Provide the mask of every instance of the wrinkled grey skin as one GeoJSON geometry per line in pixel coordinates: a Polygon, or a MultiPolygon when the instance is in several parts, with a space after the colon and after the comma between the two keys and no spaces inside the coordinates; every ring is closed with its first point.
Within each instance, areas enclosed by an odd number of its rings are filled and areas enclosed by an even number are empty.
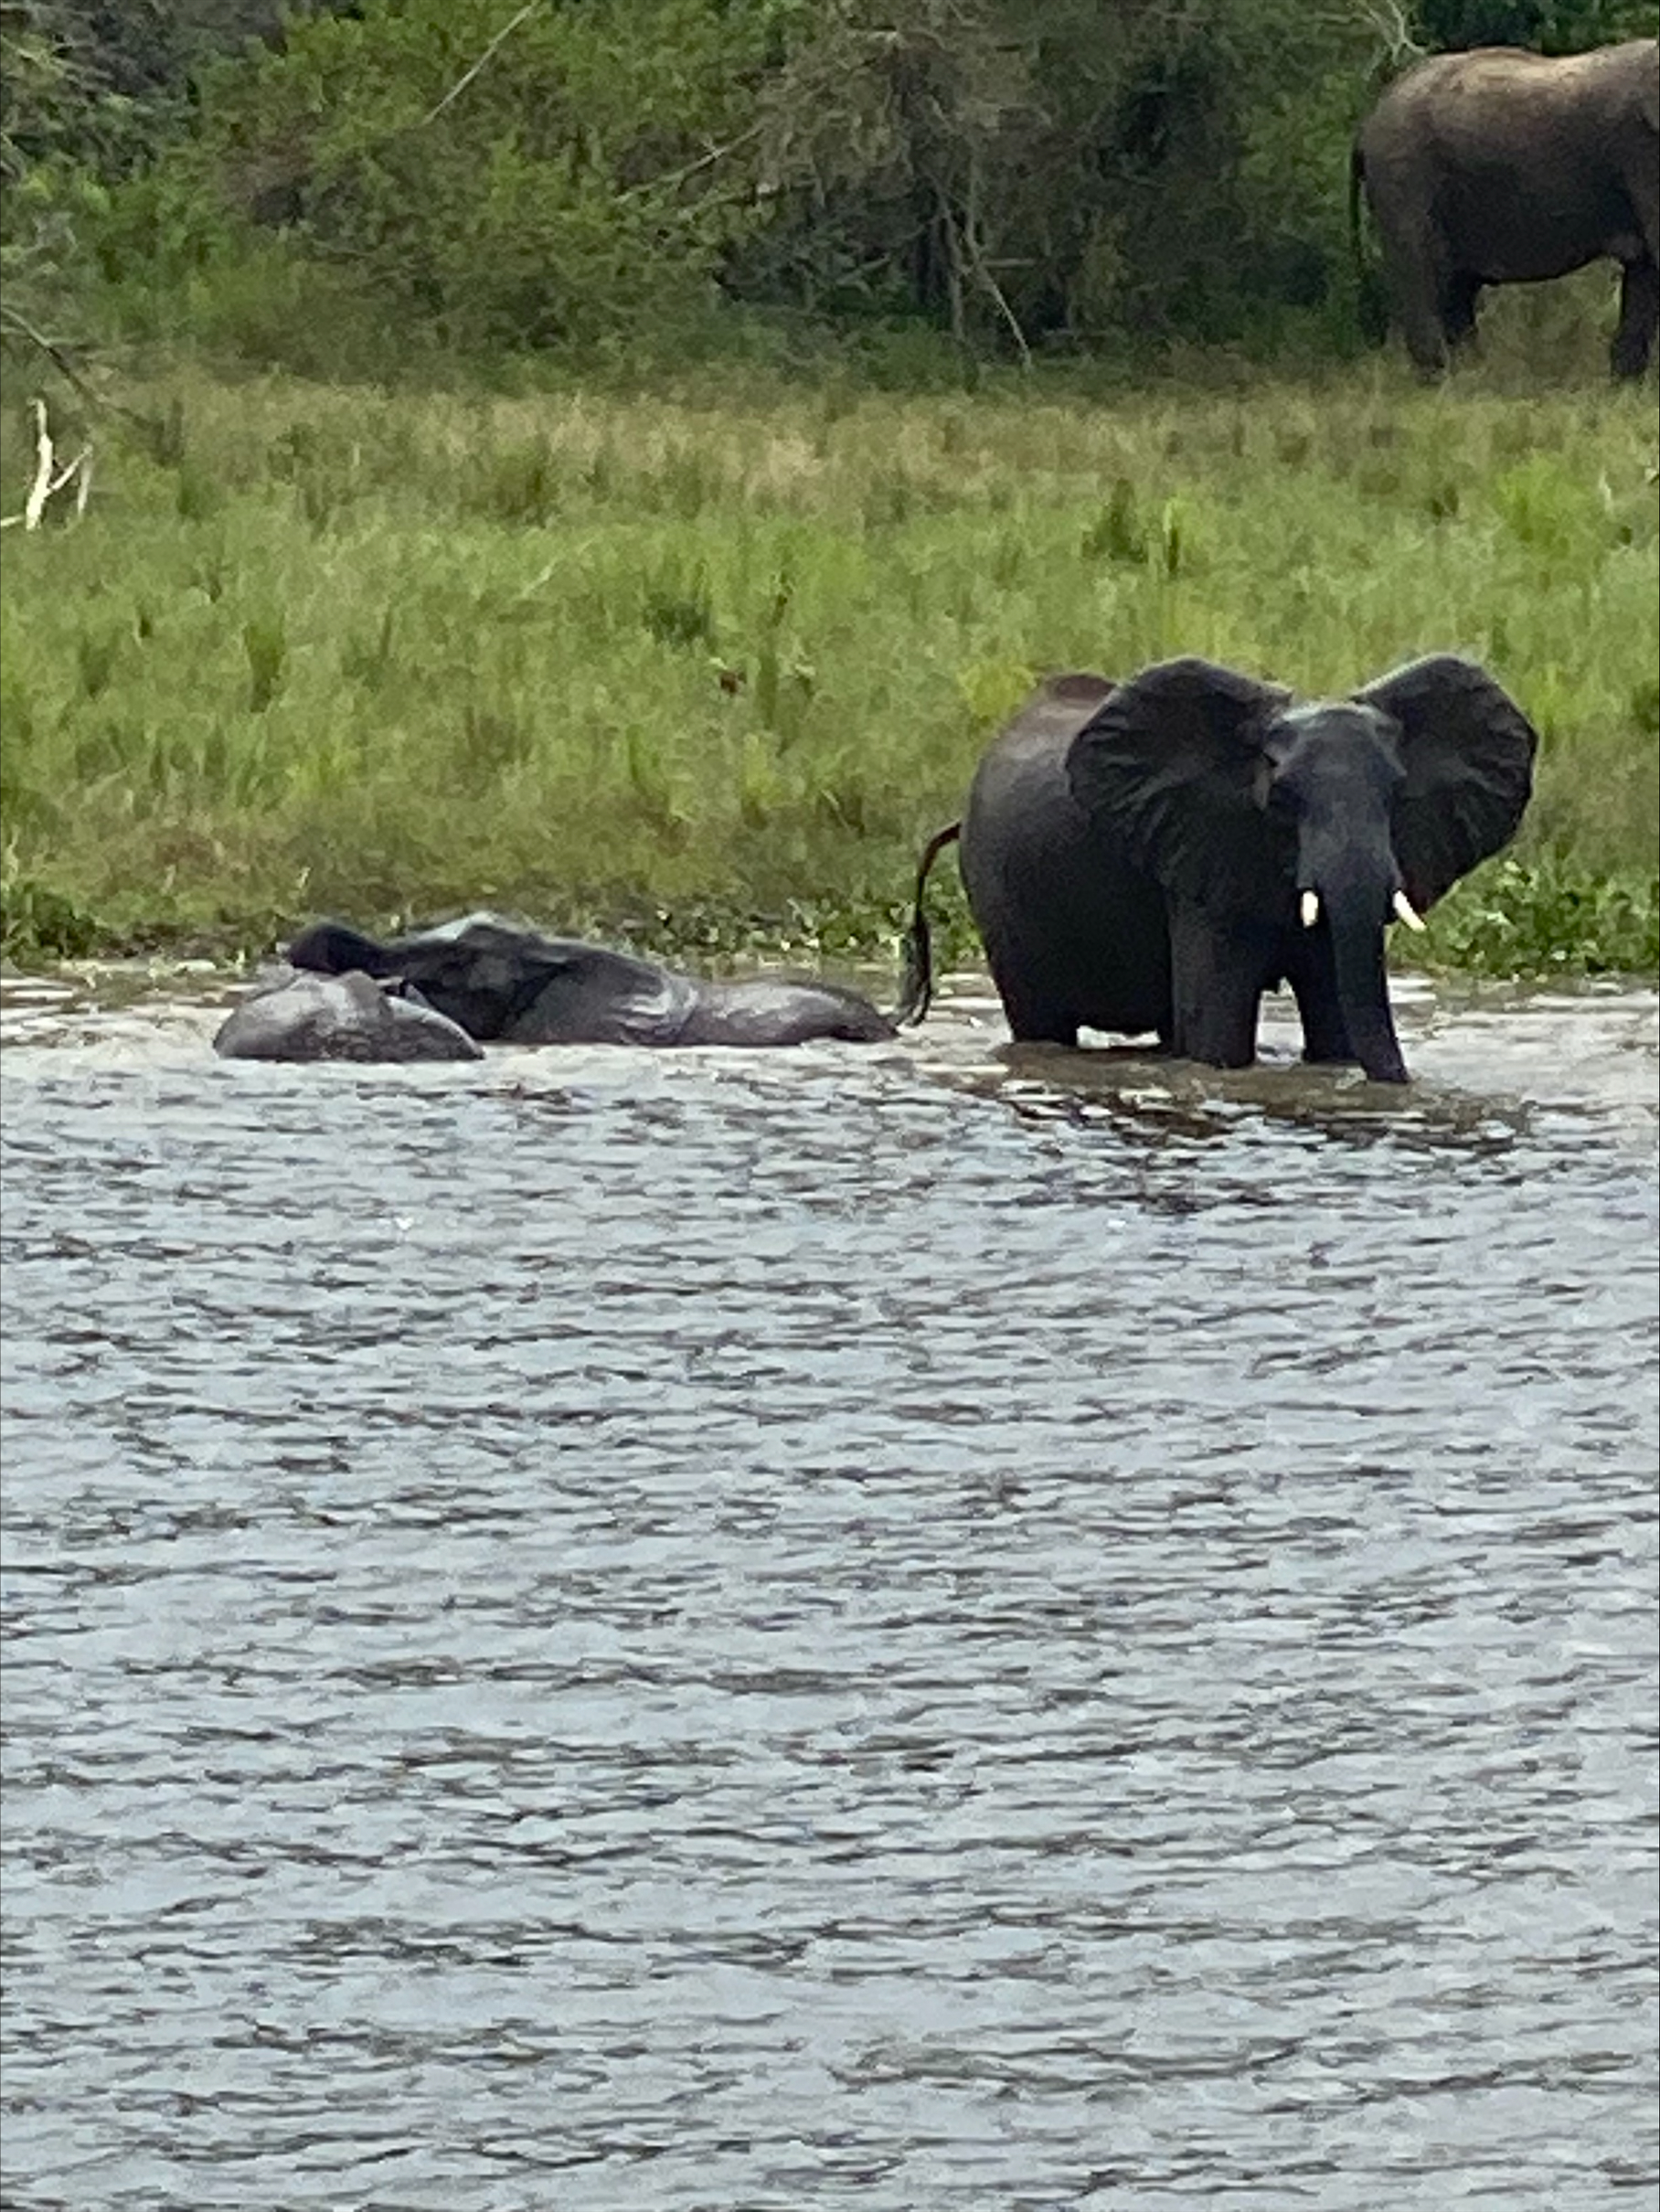
{"type": "Polygon", "coordinates": [[[479,1059],[483,1051],[464,1031],[396,983],[381,984],[358,970],[328,976],[300,972],[251,995],[234,1009],[214,1037],[214,1050],[225,1058],[282,1061],[344,1060],[367,1063],[479,1059]]]}
{"type": "Polygon", "coordinates": [[[1478,293],[1486,285],[1556,278],[1606,257],[1623,267],[1621,313],[1610,360],[1616,378],[1640,377],[1649,361],[1660,311],[1660,47],[1651,37],[1558,58],[1499,47],[1434,56],[1415,65],[1388,88],[1357,133],[1351,162],[1351,213],[1357,223],[1362,190],[1377,222],[1393,303],[1413,362],[1427,376],[1443,371],[1452,350],[1474,333],[1478,293]]]}
{"type": "MultiPolygon", "coordinates": [[[[1514,702],[1473,662],[1440,654],[1410,665],[1346,699],[1293,707],[1288,691],[1194,657],[1155,665],[1122,685],[1075,675],[1046,685],[985,751],[961,823],[961,866],[970,905],[1015,1039],[1076,1045],[1080,1026],[1133,1036],[1153,1032],[1167,1051],[1224,1068],[1252,1062],[1261,994],[1286,982],[1296,997],[1309,1061],[1358,1062],[1374,1080],[1407,1080],[1389,1000],[1384,941],[1399,891],[1421,916],[1458,878],[1514,835],[1530,792],[1536,735],[1514,702]],[[1319,901],[1314,926],[1303,921],[1304,893],[1319,901]]],[[[908,1008],[926,1005],[926,952],[908,1008]]]]}
{"type": "Polygon", "coordinates": [[[821,1037],[870,1042],[894,1036],[891,1023],[857,994],[825,985],[752,981],[720,983],[691,978],[645,961],[580,941],[554,939],[488,914],[478,914],[380,943],[337,921],[315,924],[295,940],[287,955],[295,967],[334,974],[353,967],[377,976],[399,976],[475,1040],[527,1045],[612,1043],[653,1047],[688,1046],[782,1047],[821,1037]]]}

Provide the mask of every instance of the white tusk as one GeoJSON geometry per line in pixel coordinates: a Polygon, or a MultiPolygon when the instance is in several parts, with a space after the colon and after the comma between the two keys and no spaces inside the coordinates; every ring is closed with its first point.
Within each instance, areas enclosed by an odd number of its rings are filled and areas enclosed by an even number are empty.
{"type": "Polygon", "coordinates": [[[1395,915],[1410,928],[1417,931],[1425,931],[1427,925],[1413,908],[1403,891],[1399,889],[1393,895],[1392,905],[1395,915]]]}
{"type": "Polygon", "coordinates": [[[1300,904],[1301,920],[1305,929],[1315,927],[1319,915],[1319,898],[1315,891],[1309,889],[1303,892],[1300,904]]]}

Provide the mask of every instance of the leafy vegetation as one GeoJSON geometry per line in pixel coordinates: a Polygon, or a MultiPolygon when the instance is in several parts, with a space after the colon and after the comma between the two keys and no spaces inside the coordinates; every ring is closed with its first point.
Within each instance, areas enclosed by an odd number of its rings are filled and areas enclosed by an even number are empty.
{"type": "MultiPolygon", "coordinates": [[[[1475,652],[1517,693],[1544,736],[1538,795],[1520,845],[1437,909],[1427,955],[1463,965],[1557,973],[1651,965],[1655,952],[1656,529],[1651,400],[1591,380],[1548,397],[1522,395],[1502,356],[1482,377],[1429,394],[1382,365],[1309,382],[1084,395],[1061,380],[899,398],[857,384],[688,379],[677,398],[569,389],[420,396],[185,375],[138,398],[167,436],[126,451],[93,517],[13,540],[5,565],[4,927],[13,954],[134,944],[265,948],[292,922],[331,910],[376,927],[490,902],[558,924],[715,954],[752,941],[874,951],[898,930],[920,840],[956,812],[979,747],[1039,671],[1069,665],[1123,671],[1175,650],[1202,652],[1316,690],[1343,688],[1438,645],[1475,652]]],[[[16,484],[28,455],[15,441],[0,464],[16,484]]]]}
{"type": "Polygon", "coordinates": [[[4,265],[22,323],[43,332],[72,309],[90,335],[202,339],[248,360],[310,374],[368,375],[456,347],[481,354],[549,347],[616,366],[743,346],[788,357],[810,334],[939,329],[975,358],[1232,342],[1340,356],[1360,343],[1343,186],[1349,134],[1385,78],[1422,48],[1500,37],[1565,48],[1656,28],[1656,0],[1209,0],[1203,9],[1144,0],[1108,8],[1065,0],[390,0],[279,10],[267,0],[9,1],[3,14],[4,265]]]}

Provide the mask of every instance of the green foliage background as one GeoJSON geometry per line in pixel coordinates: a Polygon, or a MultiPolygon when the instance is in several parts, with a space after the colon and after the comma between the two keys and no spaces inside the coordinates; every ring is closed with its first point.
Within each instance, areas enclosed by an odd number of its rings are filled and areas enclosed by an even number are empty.
{"type": "Polygon", "coordinates": [[[259,0],[9,1],[4,11],[5,271],[33,317],[99,291],[103,325],[129,335],[204,336],[267,365],[359,369],[442,349],[558,348],[591,358],[675,357],[745,340],[787,353],[807,326],[857,332],[910,323],[943,330],[969,352],[1231,342],[1343,352],[1357,341],[1342,181],[1348,134],[1382,81],[1417,48],[1499,37],[1562,49],[1656,28],[1655,0],[1423,0],[1400,12],[1363,0],[375,0],[277,14],[259,0]]]}

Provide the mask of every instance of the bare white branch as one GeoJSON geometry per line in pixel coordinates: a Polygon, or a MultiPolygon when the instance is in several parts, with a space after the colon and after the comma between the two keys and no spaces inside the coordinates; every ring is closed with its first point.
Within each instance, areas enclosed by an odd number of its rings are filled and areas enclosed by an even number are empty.
{"type": "Polygon", "coordinates": [[[74,512],[76,519],[84,514],[90,494],[92,447],[85,444],[68,463],[58,464],[44,400],[37,397],[29,403],[36,425],[36,464],[32,484],[22,511],[0,519],[0,529],[21,526],[31,532],[41,526],[50,497],[74,481],[77,486],[74,512]]]}
{"type": "Polygon", "coordinates": [[[28,531],[37,528],[52,487],[54,452],[48,430],[46,404],[37,397],[29,403],[36,421],[36,443],[37,460],[35,476],[23,511],[24,526],[28,531]]]}

